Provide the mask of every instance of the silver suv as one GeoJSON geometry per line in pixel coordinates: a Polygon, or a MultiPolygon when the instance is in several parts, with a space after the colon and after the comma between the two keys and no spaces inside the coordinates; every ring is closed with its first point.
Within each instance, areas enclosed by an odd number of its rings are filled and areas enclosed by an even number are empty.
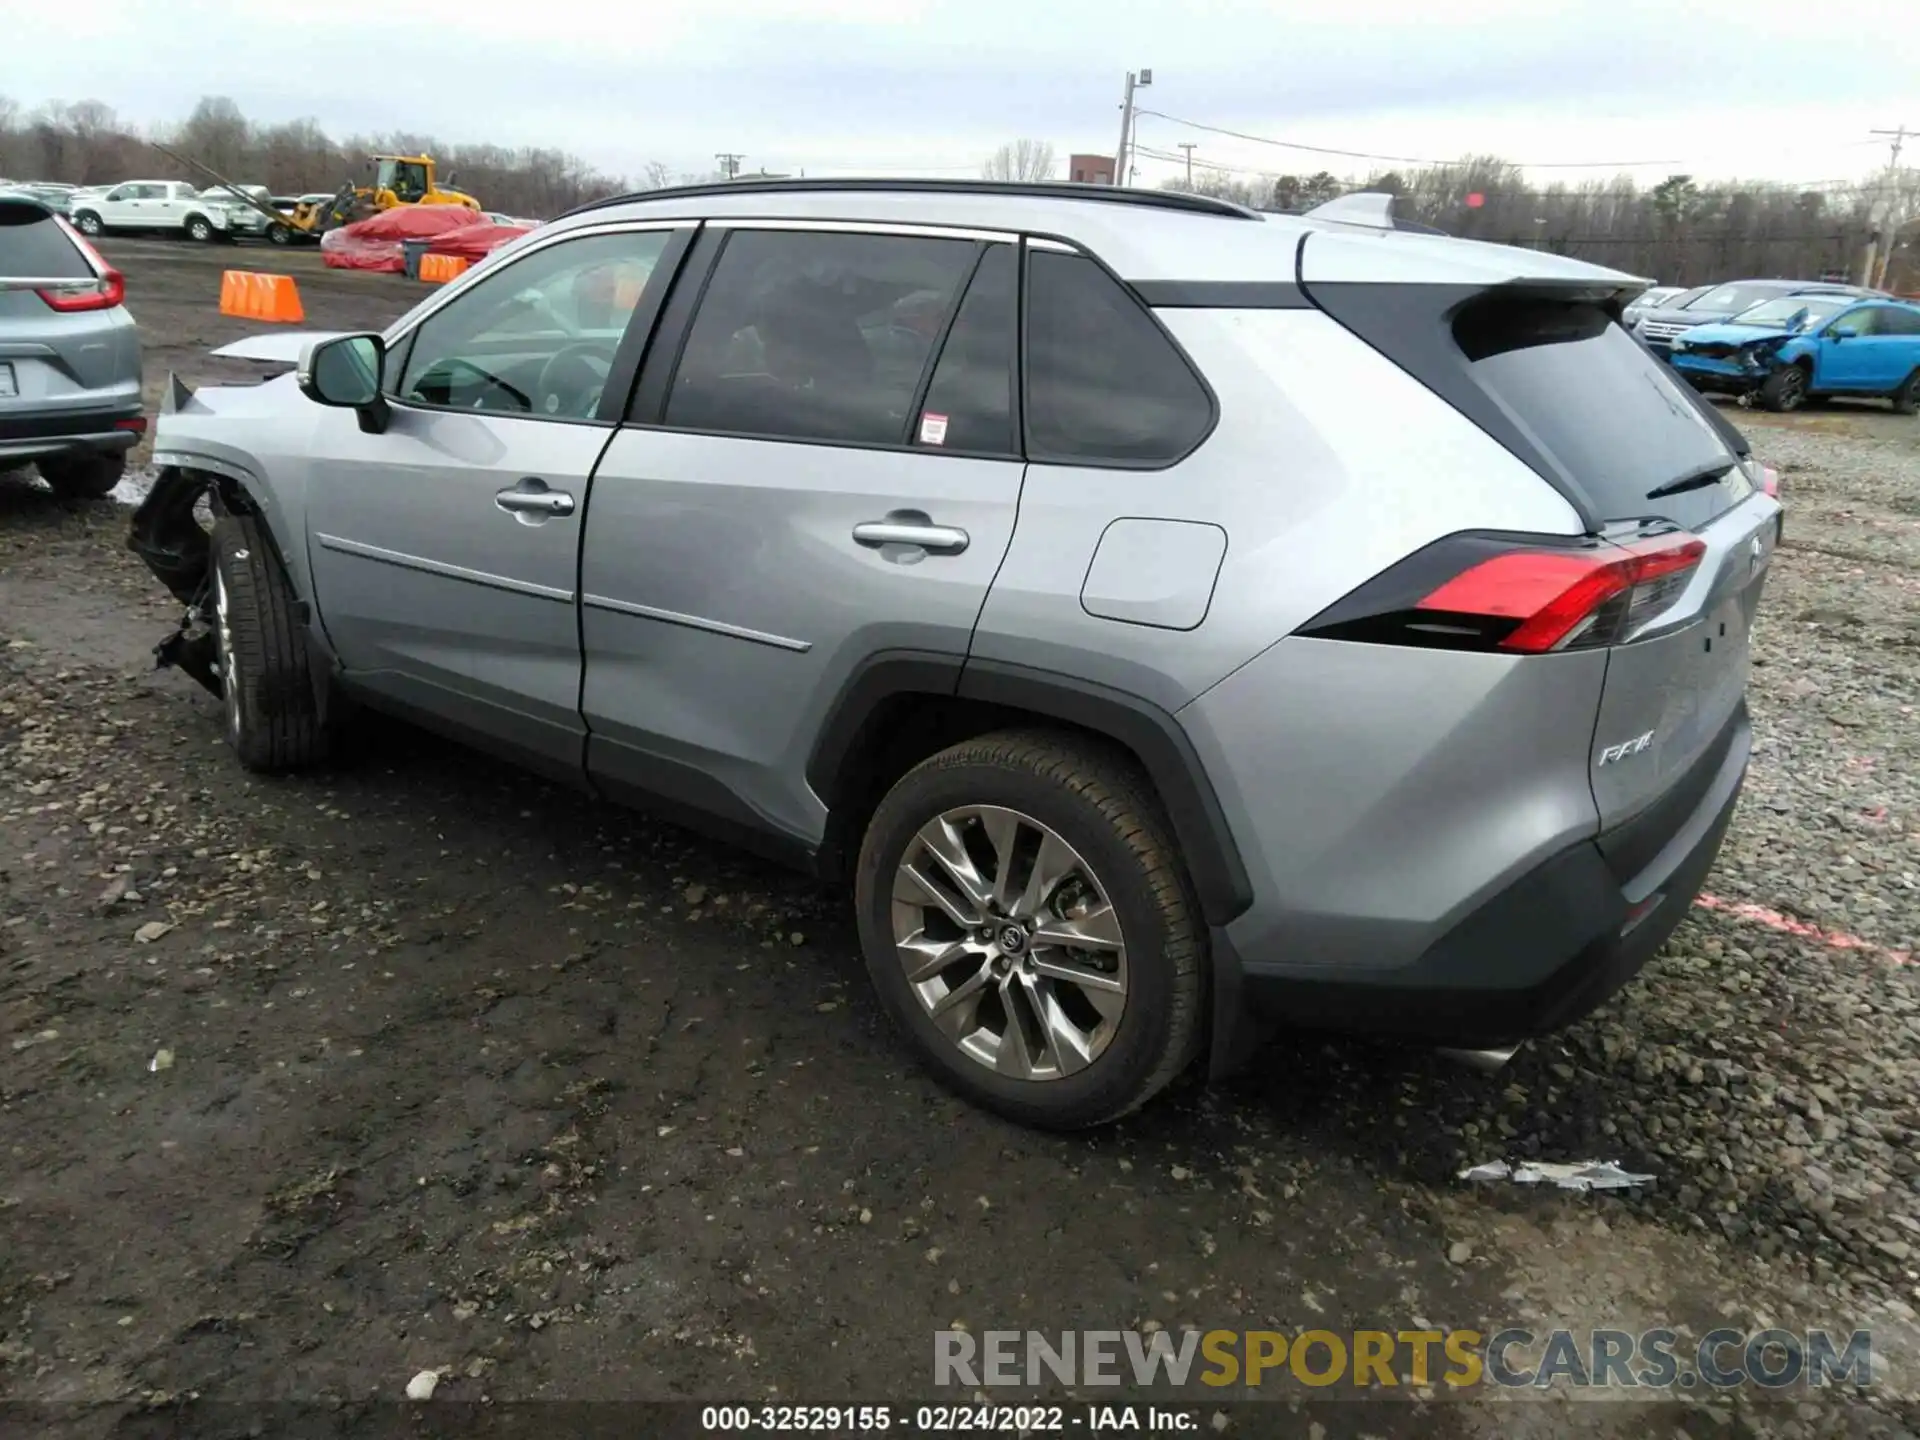
{"type": "Polygon", "coordinates": [[[1349,197],[1323,215],[1282,218],[1194,197],[1106,188],[886,181],[733,184],[654,193],[582,209],[518,241],[378,335],[260,338],[229,350],[299,365],[256,388],[173,389],[157,431],[162,480],[135,519],[134,544],[190,610],[166,650],[224,697],[227,734],[244,764],[269,771],[316,762],[343,699],[399,713],[610,798],[646,803],[853,885],[864,956],[883,1004],[936,1073],[979,1102],[1032,1124],[1091,1125],[1137,1107],[1201,1056],[1220,1074],[1274,1022],[1355,1028],[1459,1047],[1501,1048],[1580,1016],[1628,980],[1683,917],[1716,853],[1746,769],[1748,635],[1781,512],[1740,437],[1618,325],[1639,280],[1546,254],[1395,231],[1385,209],[1349,197]],[[221,514],[209,538],[189,518],[208,487],[221,514]]]}
{"type": "Polygon", "coordinates": [[[122,477],[126,452],[144,436],[141,358],[135,323],[125,308],[123,277],[43,202],[25,197],[0,197],[0,472],[36,462],[43,477],[58,495],[93,499],[108,494],[122,477]]]}

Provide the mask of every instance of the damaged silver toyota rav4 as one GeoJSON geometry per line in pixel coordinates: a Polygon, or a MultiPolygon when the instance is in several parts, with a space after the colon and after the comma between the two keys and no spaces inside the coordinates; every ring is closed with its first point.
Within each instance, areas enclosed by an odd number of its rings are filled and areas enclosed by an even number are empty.
{"type": "Polygon", "coordinates": [[[1718,850],[1748,763],[1748,636],[1782,514],[1742,437],[1619,325],[1642,281],[1560,257],[1398,230],[1384,197],[1351,197],[1295,218],[1190,196],[1091,187],[882,182],[733,182],[589,206],[514,243],[378,335],[263,337],[229,349],[298,367],[254,387],[170,388],[155,447],[162,478],[135,518],[133,544],[189,610],[163,651],[224,698],[226,732],[243,765],[281,771],[318,762],[344,701],[403,715],[602,796],[645,804],[853,885],[864,956],[882,1003],[933,1071],[974,1100],[1029,1123],[1079,1127],[1127,1113],[1200,1059],[1221,1074],[1273,1023],[1357,1029],[1453,1047],[1501,1049],[1580,1017],[1627,982],[1684,916],[1718,850]],[[191,518],[209,491],[211,534],[191,518]]]}

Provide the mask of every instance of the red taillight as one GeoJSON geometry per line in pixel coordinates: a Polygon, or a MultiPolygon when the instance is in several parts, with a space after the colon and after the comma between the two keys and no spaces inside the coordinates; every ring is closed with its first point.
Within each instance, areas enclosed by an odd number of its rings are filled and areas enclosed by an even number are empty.
{"type": "Polygon", "coordinates": [[[115,269],[106,266],[96,278],[43,288],[36,292],[49,307],[62,313],[111,309],[121,304],[125,295],[124,276],[115,269]]]}
{"type": "Polygon", "coordinates": [[[124,276],[119,271],[107,263],[95,247],[62,216],[54,216],[57,223],[95,271],[95,278],[40,289],[36,292],[50,308],[64,313],[110,309],[122,304],[125,294],[124,276]]]}
{"type": "Polygon", "coordinates": [[[1760,475],[1760,486],[1764,493],[1773,498],[1778,498],[1780,492],[1779,473],[1775,468],[1761,463],[1758,467],[1760,475]]]}
{"type": "Polygon", "coordinates": [[[1618,543],[1595,539],[1531,542],[1521,536],[1463,535],[1437,542],[1347,597],[1303,629],[1302,634],[1384,643],[1529,654],[1612,645],[1673,603],[1706,552],[1705,543],[1687,533],[1675,531],[1618,543]]]}
{"type": "Polygon", "coordinates": [[[144,433],[147,428],[147,421],[144,415],[122,419],[114,422],[113,429],[137,433],[144,433]]]}
{"type": "Polygon", "coordinates": [[[1516,551],[1494,557],[1449,580],[1420,601],[1417,609],[1519,621],[1498,644],[1498,649],[1522,653],[1545,653],[1582,638],[1599,621],[1609,602],[1659,580],[1691,569],[1705,552],[1704,542],[1685,536],[1643,542],[1613,559],[1604,551],[1516,551]]]}

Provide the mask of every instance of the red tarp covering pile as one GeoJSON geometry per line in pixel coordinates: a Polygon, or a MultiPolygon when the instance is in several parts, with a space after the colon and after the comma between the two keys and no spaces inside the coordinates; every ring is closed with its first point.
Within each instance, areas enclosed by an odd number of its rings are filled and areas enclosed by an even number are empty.
{"type": "Polygon", "coordinates": [[[434,237],[429,246],[430,253],[458,256],[476,265],[495,250],[529,232],[530,226],[504,225],[484,221],[445,232],[434,237]]]}
{"type": "Polygon", "coordinates": [[[401,273],[404,269],[403,240],[430,240],[459,229],[475,227],[475,211],[459,206],[402,205],[327,233],[320,240],[324,263],[330,267],[401,273]]]}

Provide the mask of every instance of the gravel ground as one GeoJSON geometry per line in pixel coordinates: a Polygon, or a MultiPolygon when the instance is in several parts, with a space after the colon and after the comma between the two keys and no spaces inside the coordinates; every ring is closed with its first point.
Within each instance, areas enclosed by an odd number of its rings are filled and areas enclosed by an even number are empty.
{"type": "MultiPolygon", "coordinates": [[[[1739,416],[1784,475],[1790,516],[1756,634],[1754,771],[1707,897],[1642,979],[1597,1015],[1483,1078],[1418,1051],[1286,1037],[1230,1087],[1183,1090],[1113,1131],[1065,1140],[1014,1130],[949,1099],[908,1065],[867,996],[844,899],[643,818],[607,809],[396,726],[369,724],[343,763],[317,776],[263,784],[229,763],[209,698],[148,659],[174,612],[123,547],[125,513],[0,479],[0,1154],[0,1398],[394,1397],[418,1369],[446,1367],[442,1397],[926,1398],[930,1330],[946,1326],[1505,1324],[1872,1327],[1882,1367],[1877,1405],[1827,1409],[1581,1407],[1581,1429],[1623,1434],[1897,1434],[1920,1392],[1917,942],[1920,938],[1920,422],[1839,410],[1790,420],[1739,416]],[[1644,1193],[1581,1198],[1458,1183],[1461,1166],[1495,1158],[1610,1159],[1658,1177],[1644,1193]]],[[[117,247],[156,356],[203,379],[186,352],[248,328],[204,319],[220,256],[158,245],[117,247]]],[[[1324,1434],[1564,1434],[1567,1406],[1401,1404],[1316,1415],[1324,1434]]],[[[308,303],[317,325],[382,325],[417,289],[328,290],[323,276],[308,303]]],[[[1304,1416],[1277,1410],[1240,1433],[1303,1433],[1304,1416]]]]}

